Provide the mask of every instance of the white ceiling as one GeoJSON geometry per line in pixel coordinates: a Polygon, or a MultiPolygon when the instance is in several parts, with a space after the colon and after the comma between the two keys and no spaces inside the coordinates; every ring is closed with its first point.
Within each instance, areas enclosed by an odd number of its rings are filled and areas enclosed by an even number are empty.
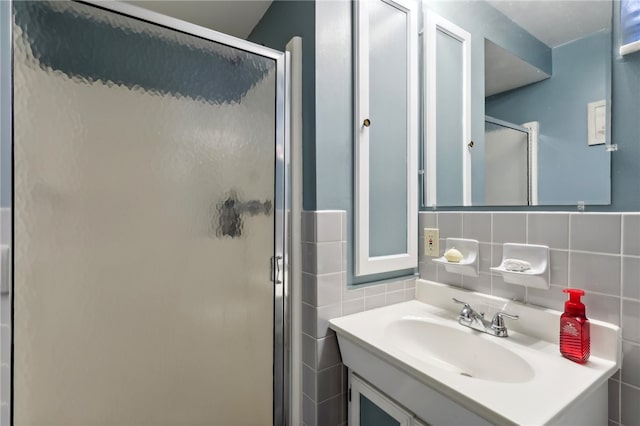
{"type": "MultiPolygon", "coordinates": [[[[612,4],[611,0],[486,0],[493,6],[531,34],[550,47],[556,47],[606,28],[611,28],[612,4]]],[[[501,47],[485,39],[485,96],[500,93],[543,80],[549,76],[501,47]]]]}
{"type": "Polygon", "coordinates": [[[580,38],[600,30],[611,27],[612,0],[567,0],[563,1],[535,0],[488,0],[489,3],[531,34],[550,47],[555,47],[580,38]]]}
{"type": "Polygon", "coordinates": [[[127,1],[127,3],[205,27],[237,37],[246,39],[255,26],[260,20],[272,2],[272,0],[220,0],[198,1],[185,0],[155,1],[140,0],[136,1],[127,1]]]}
{"type": "Polygon", "coordinates": [[[489,96],[507,91],[549,78],[547,74],[499,46],[486,39],[485,40],[485,96],[489,96]]]}

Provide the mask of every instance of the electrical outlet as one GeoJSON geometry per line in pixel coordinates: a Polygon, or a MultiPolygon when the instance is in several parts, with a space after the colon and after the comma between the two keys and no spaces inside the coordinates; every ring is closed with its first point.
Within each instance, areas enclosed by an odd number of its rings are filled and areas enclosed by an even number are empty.
{"type": "Polygon", "coordinates": [[[424,228],[424,256],[439,257],[439,228],[424,228]]]}

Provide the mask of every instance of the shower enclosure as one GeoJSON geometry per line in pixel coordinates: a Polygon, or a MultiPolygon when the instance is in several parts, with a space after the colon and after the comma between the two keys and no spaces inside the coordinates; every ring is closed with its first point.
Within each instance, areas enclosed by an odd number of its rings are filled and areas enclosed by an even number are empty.
{"type": "Polygon", "coordinates": [[[526,123],[521,126],[491,117],[485,115],[485,148],[484,171],[485,185],[484,204],[501,206],[514,205],[527,205],[537,204],[537,141],[527,125],[531,127],[534,123],[526,123]]]}
{"type": "Polygon", "coordinates": [[[286,264],[286,213],[285,54],[127,5],[115,3],[43,2],[16,2],[12,4],[13,90],[13,340],[12,417],[15,425],[249,425],[284,424],[286,415],[286,264]]]}

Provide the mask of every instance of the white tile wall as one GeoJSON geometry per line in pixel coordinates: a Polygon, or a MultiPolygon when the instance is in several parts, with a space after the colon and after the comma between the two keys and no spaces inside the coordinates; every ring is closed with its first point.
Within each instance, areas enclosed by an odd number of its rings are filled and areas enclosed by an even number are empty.
{"type": "Polygon", "coordinates": [[[446,238],[463,236],[480,240],[480,277],[468,277],[447,273],[420,252],[420,277],[427,279],[554,309],[562,310],[567,296],[561,290],[566,287],[578,287],[586,290],[584,301],[587,307],[587,317],[622,325],[624,359],[621,373],[615,375],[609,382],[609,417],[611,425],[640,426],[640,213],[498,212],[421,212],[419,216],[419,230],[426,226],[440,228],[441,249],[446,238]],[[492,274],[489,267],[501,263],[502,245],[505,241],[549,245],[550,251],[551,286],[549,290],[529,289],[504,283],[501,276],[492,274]]]}
{"type": "Polygon", "coordinates": [[[526,224],[526,215],[515,213],[492,213],[492,243],[526,243],[526,233],[527,229],[526,224]]]}
{"type": "Polygon", "coordinates": [[[620,254],[621,250],[621,214],[576,214],[570,216],[571,223],[570,246],[572,250],[580,250],[592,252],[620,254]]]}
{"type": "MultiPolygon", "coordinates": [[[[11,339],[10,328],[10,321],[11,305],[10,294],[0,295],[0,426],[8,426],[10,421],[10,373],[11,369],[10,348],[11,339]]],[[[0,211],[0,243],[4,244],[9,242],[11,237],[11,210],[3,207],[0,211]]]]}
{"type": "Polygon", "coordinates": [[[549,213],[528,216],[527,230],[528,240],[529,244],[537,244],[548,245],[555,248],[564,250],[568,249],[569,236],[569,216],[564,213],[549,213]]]}
{"type": "Polygon", "coordinates": [[[328,326],[328,321],[333,318],[408,300],[415,299],[415,278],[394,280],[351,288],[347,287],[346,271],[347,261],[347,240],[346,211],[306,211],[302,215],[303,243],[303,304],[302,308],[303,384],[303,421],[306,426],[332,426],[346,424],[347,418],[346,386],[347,380],[347,370],[342,364],[335,334],[328,326]]]}

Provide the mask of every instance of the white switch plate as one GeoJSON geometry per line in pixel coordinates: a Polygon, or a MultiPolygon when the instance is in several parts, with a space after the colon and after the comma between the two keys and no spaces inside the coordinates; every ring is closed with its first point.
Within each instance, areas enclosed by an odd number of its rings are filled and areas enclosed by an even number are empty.
{"type": "Polygon", "coordinates": [[[424,256],[439,257],[439,228],[424,228],[424,256]]]}

